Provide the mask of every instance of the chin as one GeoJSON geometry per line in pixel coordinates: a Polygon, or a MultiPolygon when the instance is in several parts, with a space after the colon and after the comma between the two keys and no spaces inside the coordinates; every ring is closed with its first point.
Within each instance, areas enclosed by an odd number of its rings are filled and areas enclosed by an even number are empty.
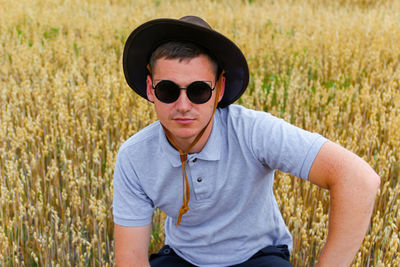
{"type": "Polygon", "coordinates": [[[195,138],[197,136],[198,132],[199,131],[188,130],[184,130],[182,131],[178,131],[172,132],[173,135],[178,138],[183,139],[188,139],[195,138]]]}

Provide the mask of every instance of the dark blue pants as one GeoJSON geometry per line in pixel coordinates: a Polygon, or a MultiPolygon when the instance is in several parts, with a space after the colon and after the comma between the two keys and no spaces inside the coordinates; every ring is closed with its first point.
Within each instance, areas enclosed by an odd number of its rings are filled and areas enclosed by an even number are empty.
{"type": "MultiPolygon", "coordinates": [[[[245,262],[234,266],[238,267],[292,267],[289,261],[290,257],[288,249],[286,245],[279,246],[269,246],[262,249],[245,262]]],[[[195,266],[180,257],[166,244],[157,254],[152,254],[150,257],[150,265],[153,267],[191,267],[195,266]]]]}

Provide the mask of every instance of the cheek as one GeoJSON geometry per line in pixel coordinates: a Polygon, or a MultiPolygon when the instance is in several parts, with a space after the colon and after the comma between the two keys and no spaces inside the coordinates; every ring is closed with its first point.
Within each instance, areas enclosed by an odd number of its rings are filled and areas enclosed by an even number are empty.
{"type": "Polygon", "coordinates": [[[158,103],[155,103],[155,110],[157,114],[158,119],[161,121],[165,121],[168,117],[170,113],[170,108],[166,105],[158,103]]]}
{"type": "Polygon", "coordinates": [[[205,106],[198,106],[197,108],[197,112],[201,115],[203,123],[207,123],[210,119],[213,113],[214,102],[214,98],[211,99],[213,100],[212,102],[210,101],[205,104],[203,105],[205,106]]]}

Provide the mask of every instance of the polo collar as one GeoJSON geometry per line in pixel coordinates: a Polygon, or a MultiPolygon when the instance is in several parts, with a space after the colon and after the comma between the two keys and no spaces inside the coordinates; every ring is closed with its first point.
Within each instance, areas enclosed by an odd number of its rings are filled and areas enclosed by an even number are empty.
{"type": "MultiPolygon", "coordinates": [[[[190,161],[196,158],[202,160],[215,161],[220,159],[221,141],[222,139],[221,134],[220,111],[218,107],[214,115],[213,124],[212,130],[210,136],[202,150],[198,153],[188,154],[188,160],[190,161]]],[[[178,151],[170,144],[166,136],[161,124],[160,123],[159,132],[159,147],[161,148],[161,152],[164,153],[165,157],[169,159],[170,162],[173,167],[181,167],[180,155],[178,151]]]]}

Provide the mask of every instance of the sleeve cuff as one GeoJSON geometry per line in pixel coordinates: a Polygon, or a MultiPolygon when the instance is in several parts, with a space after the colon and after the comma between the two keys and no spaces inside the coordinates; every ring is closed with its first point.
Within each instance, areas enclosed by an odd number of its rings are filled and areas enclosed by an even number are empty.
{"type": "Polygon", "coordinates": [[[318,136],[314,141],[310,147],[310,148],[304,160],[304,163],[300,173],[300,177],[306,180],[310,180],[308,178],[311,167],[315,159],[323,144],[329,140],[319,134],[318,136]]]}

